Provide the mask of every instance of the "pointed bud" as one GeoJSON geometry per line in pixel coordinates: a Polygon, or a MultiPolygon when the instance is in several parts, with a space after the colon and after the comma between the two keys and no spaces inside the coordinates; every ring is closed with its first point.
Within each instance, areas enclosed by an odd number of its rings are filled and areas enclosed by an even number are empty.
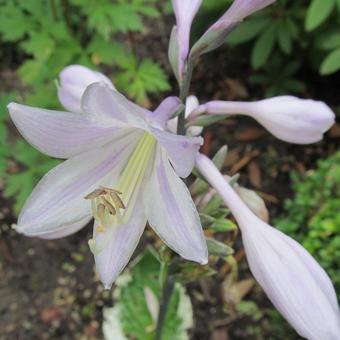
{"type": "Polygon", "coordinates": [[[103,74],[99,72],[94,71],[86,67],[79,65],[70,65],[65,68],[60,72],[59,77],[59,81],[58,94],[59,100],[64,107],[69,111],[74,112],[82,112],[81,105],[81,98],[87,87],[93,83],[100,82],[107,84],[110,88],[115,89],[111,81],[103,74]]]}
{"type": "Polygon", "coordinates": [[[211,114],[242,114],[247,115],[255,119],[276,137],[284,141],[299,144],[307,144],[319,141],[323,138],[323,133],[327,131],[334,123],[335,115],[329,107],[324,103],[320,101],[301,99],[291,96],[280,96],[253,102],[240,102],[214,101],[201,105],[197,110],[198,113],[205,112],[211,114]]]}
{"type": "Polygon", "coordinates": [[[190,54],[194,59],[205,53],[217,48],[222,45],[228,35],[244,18],[257,11],[269,5],[276,0],[235,0],[226,13],[215,23],[207,30],[199,40],[193,47],[190,54]]]}
{"type": "Polygon", "coordinates": [[[308,252],[294,240],[268,225],[253,214],[232,188],[212,162],[205,156],[199,153],[196,164],[199,170],[219,193],[233,214],[238,223],[242,233],[243,242],[250,268],[254,276],[273,304],[302,337],[315,340],[322,339],[338,339],[340,332],[339,308],[334,288],[329,278],[325,272],[308,252]]]}
{"type": "Polygon", "coordinates": [[[194,18],[201,4],[202,0],[172,0],[172,4],[175,12],[177,26],[173,29],[170,40],[169,49],[169,58],[175,74],[178,80],[180,81],[184,72],[186,59],[188,55],[189,50],[191,25],[194,18]]]}

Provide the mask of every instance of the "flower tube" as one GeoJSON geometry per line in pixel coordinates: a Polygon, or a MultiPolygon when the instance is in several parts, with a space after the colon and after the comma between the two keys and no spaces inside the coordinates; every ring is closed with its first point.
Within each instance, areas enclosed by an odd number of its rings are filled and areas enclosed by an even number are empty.
{"type": "Polygon", "coordinates": [[[308,252],[296,241],[270,226],[257,217],[244,203],[225,179],[210,159],[200,153],[196,160],[196,165],[201,173],[220,195],[231,211],[237,221],[240,228],[249,266],[254,276],[273,304],[301,336],[313,340],[335,340],[340,338],[340,315],[336,295],[332,283],[325,272],[308,252]]]}

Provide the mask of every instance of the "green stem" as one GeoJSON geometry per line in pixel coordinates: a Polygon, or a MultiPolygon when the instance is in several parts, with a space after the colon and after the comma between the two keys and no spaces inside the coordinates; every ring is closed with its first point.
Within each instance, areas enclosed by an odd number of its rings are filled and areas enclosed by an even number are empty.
{"type": "Polygon", "coordinates": [[[162,336],[164,328],[167,313],[172,294],[174,290],[175,282],[173,277],[172,274],[174,270],[173,266],[173,262],[168,268],[165,281],[163,287],[160,305],[157,323],[156,331],[155,340],[162,340],[162,336]]]}
{"type": "MultiPolygon", "coordinates": [[[[192,73],[194,68],[195,62],[193,59],[189,58],[187,63],[187,67],[186,71],[183,76],[183,80],[180,85],[180,92],[179,97],[183,104],[184,103],[188,95],[190,87],[192,77],[192,73]]],[[[186,131],[185,124],[185,110],[183,110],[178,117],[178,121],[177,134],[181,135],[185,135],[186,131]]]]}

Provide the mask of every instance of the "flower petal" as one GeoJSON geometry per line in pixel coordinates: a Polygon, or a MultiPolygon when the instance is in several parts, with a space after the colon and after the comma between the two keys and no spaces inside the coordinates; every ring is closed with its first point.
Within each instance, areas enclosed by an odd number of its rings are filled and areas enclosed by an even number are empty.
{"type": "Polygon", "coordinates": [[[95,256],[96,267],[100,278],[106,289],[109,289],[114,281],[125,267],[130,259],[141,237],[146,225],[146,219],[141,206],[141,200],[138,200],[133,213],[128,223],[114,226],[108,228],[103,232],[96,232],[96,224],[94,227],[94,237],[97,247],[101,250],[95,256]]]}
{"type": "Polygon", "coordinates": [[[46,232],[42,232],[39,234],[39,238],[46,239],[57,239],[68,236],[74,233],[75,233],[84,227],[89,223],[92,218],[92,216],[87,216],[73,223],[66,224],[55,230],[46,232]]]}
{"type": "Polygon", "coordinates": [[[153,113],[151,113],[150,117],[150,121],[152,122],[155,127],[160,127],[158,128],[164,129],[166,123],[169,119],[175,112],[179,106],[180,105],[180,101],[178,97],[166,97],[160,104],[153,113]]]}
{"type": "Polygon", "coordinates": [[[281,232],[281,237],[285,238],[286,241],[304,264],[308,269],[310,273],[323,291],[325,295],[328,299],[330,303],[333,307],[335,311],[339,310],[337,298],[333,285],[329,277],[325,271],[320,266],[317,262],[309,253],[306,249],[293,239],[282,233],[281,232]]]}
{"type": "Polygon", "coordinates": [[[159,143],[167,152],[169,158],[176,172],[179,176],[184,178],[190,175],[194,165],[196,156],[200,147],[203,143],[203,139],[200,137],[189,137],[185,136],[177,135],[164,131],[155,128],[151,128],[150,131],[155,137],[159,143]]]}
{"type": "Polygon", "coordinates": [[[82,110],[87,113],[92,113],[94,112],[103,119],[111,120],[114,119],[123,123],[131,127],[136,127],[146,129],[145,114],[145,110],[127,99],[123,95],[109,87],[103,83],[95,83],[88,86],[82,98],[82,110]]]}
{"type": "MultiPolygon", "coordinates": [[[[339,310],[338,306],[334,307],[324,292],[324,288],[314,279],[315,277],[304,263],[312,261],[310,253],[304,252],[303,257],[308,259],[302,260],[300,245],[292,247],[292,243],[286,241],[286,238],[282,233],[267,225],[263,222],[257,219],[248,222],[248,227],[243,226],[242,235],[249,265],[255,278],[259,282],[274,305],[301,336],[311,339],[336,339],[336,335],[340,335],[340,327],[339,310]]],[[[318,265],[318,273],[323,273],[323,271],[318,265]]]]}
{"type": "Polygon", "coordinates": [[[117,131],[117,127],[104,125],[104,124],[91,115],[79,114],[57,111],[42,109],[13,103],[9,103],[8,108],[11,118],[19,131],[27,141],[40,151],[50,156],[60,158],[68,158],[78,154],[95,148],[105,144],[113,139],[113,133],[117,131]]]}
{"type": "Polygon", "coordinates": [[[158,148],[155,161],[155,165],[151,176],[146,185],[144,193],[144,206],[147,218],[150,225],[165,243],[184,258],[204,264],[207,263],[207,248],[198,213],[186,186],[176,174],[170,165],[164,150],[158,148]]]}
{"type": "Polygon", "coordinates": [[[115,182],[135,145],[141,133],[138,130],[127,135],[120,140],[92,151],[87,152],[64,162],[45,175],[31,194],[26,203],[19,217],[17,229],[20,232],[29,236],[40,236],[44,237],[44,234],[55,232],[63,234],[65,225],[72,224],[91,215],[90,201],[83,198],[100,185],[111,185],[115,182]]]}
{"type": "Polygon", "coordinates": [[[115,88],[109,78],[108,78],[103,74],[99,72],[94,71],[84,66],[80,65],[70,65],[63,69],[59,74],[60,84],[58,88],[58,94],[59,100],[62,104],[68,111],[80,113],[81,111],[81,98],[84,92],[89,85],[93,83],[100,82],[107,84],[110,88],[115,89],[115,88]]]}

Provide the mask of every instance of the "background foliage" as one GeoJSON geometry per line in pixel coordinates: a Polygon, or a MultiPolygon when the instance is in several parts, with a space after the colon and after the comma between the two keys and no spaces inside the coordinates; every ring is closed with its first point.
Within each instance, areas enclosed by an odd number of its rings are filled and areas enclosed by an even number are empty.
{"type": "Polygon", "coordinates": [[[340,199],[340,151],[328,158],[318,161],[318,169],[310,171],[302,179],[298,174],[293,173],[292,178],[295,194],[293,198],[285,202],[285,210],[283,216],[277,220],[277,224],[282,231],[289,234],[302,244],[307,250],[313,254],[324,269],[328,272],[336,286],[336,290],[340,295],[340,267],[338,259],[340,258],[340,217],[339,213],[340,199]]]}

